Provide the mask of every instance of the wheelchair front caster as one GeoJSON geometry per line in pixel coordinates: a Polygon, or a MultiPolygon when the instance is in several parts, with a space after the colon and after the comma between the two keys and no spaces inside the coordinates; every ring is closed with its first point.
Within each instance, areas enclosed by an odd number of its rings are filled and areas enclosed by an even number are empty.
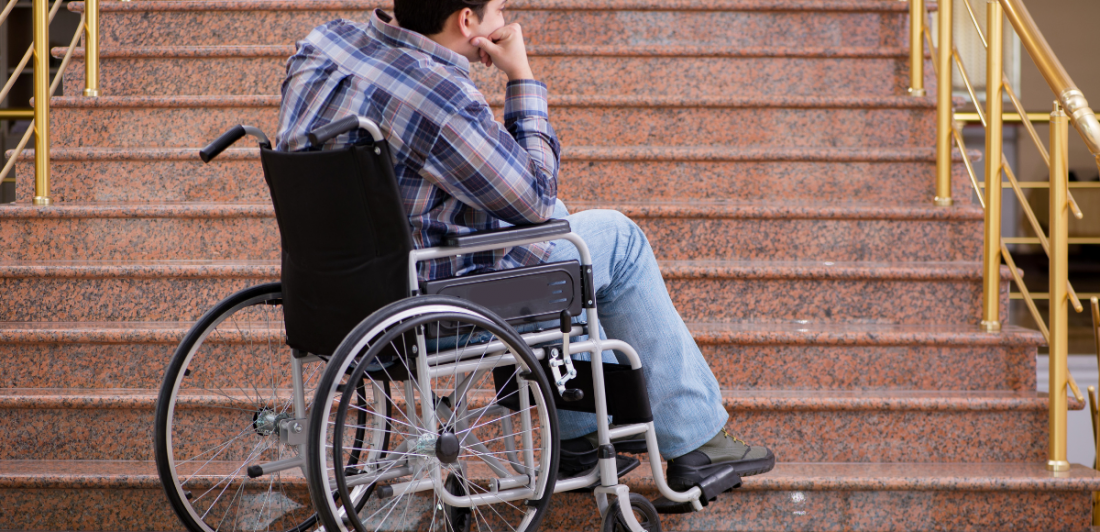
{"type": "MultiPolygon", "coordinates": [[[[658,514],[652,503],[639,493],[630,493],[629,498],[631,510],[644,531],[651,532],[660,532],[661,528],[658,514]]],[[[620,501],[616,500],[610,504],[603,517],[601,532],[630,532],[620,509],[620,501]]]]}

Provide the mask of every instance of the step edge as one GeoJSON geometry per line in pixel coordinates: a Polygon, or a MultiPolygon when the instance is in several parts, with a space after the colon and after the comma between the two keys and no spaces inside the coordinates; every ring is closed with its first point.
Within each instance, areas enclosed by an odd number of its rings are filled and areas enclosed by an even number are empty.
{"type": "MultiPolygon", "coordinates": [[[[812,96],[794,95],[790,96],[692,97],[579,95],[552,95],[547,98],[551,108],[673,108],[723,108],[825,110],[899,110],[934,111],[937,104],[933,98],[903,96],[812,96]]],[[[250,107],[278,107],[282,101],[280,95],[181,95],[177,96],[102,96],[94,99],[75,96],[51,97],[51,106],[58,109],[126,109],[250,107]]],[[[488,95],[487,103],[499,107],[505,104],[504,96],[488,95]]]]}
{"type": "MultiPolygon", "coordinates": [[[[540,6],[538,2],[515,2],[509,5],[510,10],[536,11],[579,10],[604,11],[765,11],[812,11],[908,13],[908,7],[890,2],[808,1],[789,0],[783,1],[760,1],[742,0],[719,2],[700,0],[682,0],[675,2],[664,0],[635,0],[631,2],[607,2],[605,6],[590,0],[551,2],[549,6],[540,6]]],[[[192,11],[303,11],[362,10],[374,8],[392,9],[392,2],[372,0],[316,0],[304,3],[282,0],[249,1],[236,0],[219,2],[187,1],[162,2],[148,1],[129,3],[106,2],[100,6],[101,12],[192,11]]],[[[69,10],[76,12],[83,12],[84,1],[69,3],[69,10]]]]}
{"type": "MultiPolygon", "coordinates": [[[[799,466],[825,465],[835,468],[865,470],[869,467],[934,469],[949,468],[951,464],[929,463],[799,463],[778,462],[773,473],[746,478],[740,491],[978,491],[1100,491],[1100,473],[1075,463],[1065,476],[1041,476],[1046,464],[1030,464],[1036,472],[1025,476],[1004,474],[1003,470],[1020,468],[1020,463],[984,463],[980,465],[1002,473],[998,475],[936,477],[904,475],[869,477],[865,474],[785,476],[774,475],[799,466]]],[[[104,488],[109,489],[163,489],[153,462],[92,460],[52,461],[12,460],[0,462],[0,489],[104,488]],[[85,470],[97,466],[131,466],[138,471],[132,473],[59,473],[58,469],[72,468],[74,464],[85,470]],[[4,472],[4,464],[23,467],[21,472],[4,472]],[[31,471],[36,465],[40,468],[39,472],[31,471]]],[[[644,493],[653,492],[651,465],[646,459],[636,472],[623,479],[632,489],[644,493]]]]}
{"type": "MultiPolygon", "coordinates": [[[[887,59],[902,61],[909,59],[909,51],[906,47],[868,46],[803,47],[797,46],[760,46],[756,47],[699,45],[646,45],[528,45],[527,52],[529,57],[681,57],[704,58],[849,59],[887,59]]],[[[100,61],[115,59],[205,59],[228,58],[286,58],[292,56],[296,51],[294,44],[278,45],[181,46],[100,48],[100,61]]],[[[79,62],[85,57],[84,47],[75,47],[71,56],[79,62]]],[[[50,50],[52,57],[63,57],[69,50],[64,47],[55,47],[50,50]]]]}
{"type": "MultiPolygon", "coordinates": [[[[851,330],[837,330],[845,324],[835,324],[828,330],[821,328],[822,323],[800,324],[751,323],[756,329],[740,328],[732,333],[713,330],[729,324],[717,322],[686,322],[687,327],[698,345],[825,345],[841,347],[858,346],[891,346],[900,345],[961,347],[976,346],[1033,347],[1046,344],[1040,331],[1010,326],[997,333],[982,332],[977,326],[953,327],[964,330],[923,333],[916,330],[924,326],[912,326],[913,331],[890,330],[894,325],[851,325],[851,330]]],[[[0,343],[7,344],[77,343],[82,344],[176,344],[194,323],[186,322],[0,322],[0,343]]]]}
{"type": "MultiPolygon", "coordinates": [[[[714,201],[692,203],[647,201],[641,202],[573,201],[568,205],[572,213],[598,209],[613,209],[631,218],[654,219],[703,219],[852,220],[927,221],[936,222],[976,222],[983,219],[983,212],[978,205],[958,205],[946,208],[930,205],[833,204],[807,205],[767,201],[757,202],[714,201]]],[[[74,202],[54,204],[46,208],[25,203],[14,203],[0,206],[0,220],[36,219],[68,219],[201,218],[274,218],[274,209],[269,203],[165,202],[74,202]]]]}
{"type": "MultiPolygon", "coordinates": [[[[770,390],[734,390],[726,389],[721,391],[724,408],[730,412],[762,411],[803,412],[864,411],[888,412],[907,411],[938,412],[966,412],[1047,411],[1049,402],[1045,393],[1004,391],[996,392],[938,391],[933,392],[893,390],[881,391],[796,390],[792,391],[770,390]]],[[[159,392],[155,389],[53,388],[7,388],[0,396],[0,409],[40,410],[45,409],[68,410],[95,409],[154,409],[159,392]],[[21,396],[19,392],[34,392],[21,396]]],[[[217,394],[188,396],[188,403],[199,409],[201,404],[216,404],[233,400],[217,394]]],[[[1083,408],[1084,404],[1070,398],[1069,407],[1075,410],[1083,408]]]]}
{"type": "MultiPolygon", "coordinates": [[[[841,149],[826,147],[727,148],[717,147],[615,147],[565,146],[562,150],[562,160],[617,162],[738,162],[742,161],[765,162],[878,162],[883,163],[898,162],[935,163],[935,149],[918,147],[841,149]]],[[[184,160],[198,162],[199,147],[181,148],[121,148],[113,147],[91,148],[73,148],[60,147],[50,149],[51,161],[76,161],[90,160],[121,161],[135,161],[184,160]]],[[[219,160],[256,160],[260,157],[258,148],[231,148],[219,155],[219,160]]],[[[24,149],[19,157],[26,161],[33,160],[34,149],[24,149]]],[[[953,154],[955,161],[963,161],[956,149],[953,154]]],[[[9,157],[15,150],[6,151],[9,157]]]]}

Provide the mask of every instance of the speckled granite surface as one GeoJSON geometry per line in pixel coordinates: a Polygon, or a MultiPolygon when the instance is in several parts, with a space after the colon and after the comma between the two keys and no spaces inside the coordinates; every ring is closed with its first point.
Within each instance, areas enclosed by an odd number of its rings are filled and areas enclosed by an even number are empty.
{"type": "MultiPolygon", "coordinates": [[[[510,20],[522,24],[531,45],[586,43],[590,45],[655,44],[700,44],[758,46],[762,44],[796,46],[812,43],[825,46],[900,46],[904,44],[905,14],[885,7],[855,13],[829,10],[830,5],[823,2],[805,2],[796,10],[783,10],[770,3],[759,3],[753,10],[713,11],[674,9],[658,4],[631,6],[631,10],[611,10],[597,2],[560,9],[516,2],[510,5],[510,20]]],[[[179,45],[226,45],[249,44],[274,45],[295,42],[317,25],[336,18],[363,21],[372,6],[351,3],[313,2],[304,7],[281,5],[283,11],[270,7],[276,2],[220,2],[215,8],[203,3],[190,2],[195,10],[112,11],[101,28],[103,45],[108,47],[141,45],[147,41],[143,32],[155,32],[164,42],[179,45]]]]}
{"type": "MultiPolygon", "coordinates": [[[[646,233],[659,259],[795,260],[814,256],[826,261],[977,261],[980,257],[981,211],[974,205],[946,209],[927,206],[898,206],[779,202],[679,201],[671,202],[594,203],[572,202],[574,211],[605,207],[615,208],[635,220],[646,233]]],[[[91,260],[161,260],[184,256],[218,259],[272,259],[278,257],[278,232],[269,203],[73,203],[42,209],[23,203],[0,208],[0,219],[8,220],[0,229],[0,249],[12,250],[0,255],[0,259],[91,260]]]]}
{"type": "MultiPolygon", "coordinates": [[[[692,56],[690,48],[653,48],[648,55],[638,55],[634,49],[623,50],[617,55],[563,55],[588,49],[545,48],[532,50],[531,65],[538,78],[548,80],[554,93],[587,95],[614,94],[642,95],[652,93],[651,85],[638,80],[676,79],[660,89],[664,94],[691,97],[716,97],[728,94],[769,94],[775,92],[771,87],[783,87],[783,93],[800,95],[839,94],[905,95],[907,86],[908,61],[899,49],[886,54],[863,48],[828,56],[784,49],[767,49],[745,52],[735,49],[705,57],[692,56]],[[615,71],[621,75],[592,77],[588,72],[615,71]]],[[[196,51],[181,59],[146,57],[103,57],[101,64],[101,88],[113,95],[179,94],[185,87],[188,94],[270,94],[284,76],[285,59],[293,53],[292,47],[279,50],[267,49],[251,51],[250,56],[262,53],[269,57],[203,57],[196,51]]],[[[470,75],[478,85],[487,89],[504,86],[505,78],[490,70],[475,66],[470,75]]],[[[82,61],[74,58],[72,78],[66,77],[69,88],[82,86],[82,61]]],[[[222,51],[206,52],[224,56],[222,51]]]]}
{"type": "MultiPolygon", "coordinates": [[[[895,148],[888,150],[840,150],[833,148],[734,149],[672,148],[605,148],[567,147],[563,150],[558,194],[567,202],[614,203],[656,199],[691,199],[714,200],[735,197],[751,200],[803,202],[831,196],[866,203],[927,205],[928,198],[934,196],[934,164],[926,148],[895,148]],[[846,160],[844,152],[854,152],[846,160]]],[[[55,148],[51,149],[51,194],[58,202],[121,201],[267,202],[269,198],[257,157],[245,149],[230,149],[209,165],[201,164],[193,148],[55,148]]],[[[26,150],[15,166],[18,201],[28,201],[33,195],[33,150],[26,150]]],[[[972,187],[961,164],[955,166],[953,181],[956,205],[971,205],[972,187]]]]}
{"type": "MultiPolygon", "coordinates": [[[[1088,521],[1086,490],[1098,488],[1096,473],[1078,466],[1059,479],[1051,479],[1040,464],[988,464],[946,465],[914,463],[902,464],[812,464],[780,463],[772,473],[747,479],[743,488],[722,496],[701,513],[678,516],[662,516],[663,529],[676,531],[721,530],[945,530],[980,531],[982,524],[1017,530],[1085,530],[1075,524],[1088,521]]],[[[152,464],[140,462],[89,463],[76,461],[36,462],[0,461],[0,494],[14,508],[39,509],[47,499],[54,512],[28,511],[14,512],[18,528],[32,530],[74,529],[83,524],[111,530],[176,530],[180,526],[165,504],[152,464]],[[92,515],[103,515],[97,523],[87,519],[92,515]]],[[[558,494],[543,527],[547,530],[593,530],[600,525],[591,494],[558,494]]],[[[624,479],[629,485],[652,498],[647,464],[624,479]]]]}
{"type": "MultiPolygon", "coordinates": [[[[1043,454],[1046,401],[1031,392],[916,392],[756,391],[723,391],[723,404],[731,416],[729,429],[754,441],[766,443],[783,460],[813,462],[962,462],[1037,462],[1043,454]],[[967,438],[982,440],[982,446],[974,447],[967,438]],[[966,427],[965,437],[957,433],[957,427],[966,427]]],[[[0,434],[0,460],[152,460],[152,427],[156,390],[103,389],[89,390],[32,388],[0,390],[0,420],[11,429],[0,434]]],[[[188,399],[177,416],[177,427],[208,427],[193,434],[194,441],[225,441],[253,422],[252,391],[242,391],[239,399],[231,387],[226,393],[198,395],[188,399]]]]}
{"type": "MultiPolygon", "coordinates": [[[[970,323],[976,315],[981,295],[978,265],[946,263],[911,266],[867,265],[859,266],[816,263],[772,263],[724,261],[668,261],[661,266],[672,297],[682,315],[689,321],[734,322],[748,320],[778,322],[801,319],[858,323],[970,323]]],[[[236,289],[278,277],[278,261],[213,261],[99,262],[94,261],[0,262],[0,286],[14,296],[0,299],[0,314],[17,321],[148,321],[194,319],[200,312],[236,289]],[[133,300],[139,294],[147,308],[142,310],[133,300]],[[83,294],[79,299],[60,296],[61,294],[83,294]]]]}
{"type": "MultiPolygon", "coordinates": [[[[1008,330],[1001,334],[980,333],[975,326],[896,325],[797,323],[753,323],[692,323],[688,325],[724,389],[739,390],[803,389],[808,390],[1031,390],[1035,389],[1034,350],[1043,340],[1037,331],[1008,330]],[[967,372],[956,371],[959,359],[967,359],[967,372]]],[[[38,323],[0,322],[0,358],[9,362],[0,366],[0,386],[15,388],[154,388],[160,385],[169,357],[192,323],[186,322],[144,322],[38,323]]],[[[280,341],[281,329],[267,329],[267,340],[280,341]]]]}
{"type": "MultiPolygon", "coordinates": [[[[785,97],[686,99],[682,98],[586,97],[558,97],[550,100],[555,129],[564,146],[605,147],[733,147],[748,151],[754,148],[798,148],[863,149],[925,147],[934,140],[934,112],[925,100],[905,97],[883,98],[833,98],[785,97]],[[743,126],[735,128],[706,119],[716,113],[743,126]]],[[[278,98],[212,97],[200,98],[103,97],[100,101],[78,98],[56,101],[52,117],[58,148],[86,146],[148,148],[200,147],[209,139],[239,122],[257,126],[273,135],[276,128],[278,98]]],[[[498,118],[502,118],[499,98],[493,98],[498,118]]]]}
{"type": "Polygon", "coordinates": [[[215,303],[229,294],[246,287],[278,279],[278,262],[247,263],[238,261],[223,263],[207,261],[155,263],[95,263],[59,261],[0,265],[0,283],[6,296],[0,299],[0,314],[10,321],[158,321],[195,320],[215,303]]]}

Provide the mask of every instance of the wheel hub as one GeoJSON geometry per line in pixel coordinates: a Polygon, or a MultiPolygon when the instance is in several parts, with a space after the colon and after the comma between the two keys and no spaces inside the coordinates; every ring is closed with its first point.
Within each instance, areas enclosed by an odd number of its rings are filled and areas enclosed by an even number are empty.
{"type": "Polygon", "coordinates": [[[268,436],[276,432],[278,429],[279,422],[285,419],[289,419],[292,417],[287,413],[278,414],[274,409],[264,408],[254,414],[253,419],[253,425],[258,435],[268,436]]]}

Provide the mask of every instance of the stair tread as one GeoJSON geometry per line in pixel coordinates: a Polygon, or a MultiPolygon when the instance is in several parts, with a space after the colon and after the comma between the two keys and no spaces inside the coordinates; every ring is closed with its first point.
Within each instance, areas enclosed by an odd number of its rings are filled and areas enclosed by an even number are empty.
{"type": "MultiPolygon", "coordinates": [[[[871,411],[894,410],[939,411],[972,411],[1045,410],[1048,406],[1047,394],[1041,392],[1001,390],[996,391],[918,390],[736,390],[724,389],[721,393],[725,408],[742,411],[817,411],[848,410],[871,411]]],[[[138,407],[152,408],[159,394],[155,389],[83,388],[0,388],[0,408],[67,408],[126,409],[138,407]]],[[[251,392],[243,392],[239,398],[233,400],[224,392],[213,393],[194,391],[187,396],[197,403],[235,401],[249,401],[251,392]]],[[[485,399],[492,396],[492,391],[470,392],[485,399]]],[[[1070,398],[1070,408],[1080,409],[1083,405],[1070,398]]]]}
{"type": "MultiPolygon", "coordinates": [[[[563,95],[551,94],[548,98],[549,105],[560,107],[740,107],[747,108],[770,107],[795,108],[838,108],[865,109],[878,108],[901,109],[935,109],[936,101],[930,97],[892,96],[811,96],[789,95],[698,97],[665,96],[563,95]]],[[[253,107],[277,107],[281,101],[280,95],[182,95],[178,96],[103,96],[93,99],[71,96],[60,96],[51,98],[51,106],[55,108],[102,108],[213,107],[230,106],[253,107]]],[[[504,105],[503,95],[491,94],[486,96],[488,103],[495,105],[504,105]]]]}
{"type": "Polygon", "coordinates": [[[818,202],[800,201],[723,199],[608,201],[571,201],[568,207],[574,212],[584,210],[602,208],[613,208],[628,216],[651,217],[699,217],[828,219],[838,218],[845,219],[965,220],[980,220],[984,217],[982,207],[975,205],[957,205],[949,207],[938,207],[929,203],[919,204],[906,203],[898,204],[824,201],[818,202]]]}
{"type": "MultiPolygon", "coordinates": [[[[904,13],[908,12],[907,6],[890,1],[844,0],[716,0],[627,0],[517,0],[508,4],[509,10],[653,10],[666,11],[672,9],[694,11],[734,10],[773,11],[878,11],[904,13]]],[[[314,0],[302,3],[291,0],[226,0],[215,2],[192,0],[173,1],[146,1],[134,3],[104,3],[100,8],[101,12],[192,11],[292,11],[361,10],[380,7],[389,8],[393,2],[377,0],[314,0]]],[[[71,2],[69,9],[76,12],[83,12],[84,2],[71,2]]]]}
{"type": "MultiPolygon", "coordinates": [[[[893,46],[751,46],[684,45],[676,44],[639,44],[634,45],[528,45],[526,49],[529,56],[615,57],[716,57],[739,58],[815,58],[862,59],[869,58],[906,59],[909,55],[908,48],[893,46]]],[[[100,49],[100,59],[145,58],[285,58],[294,54],[296,50],[293,44],[279,45],[180,46],[109,47],[100,49]]],[[[64,56],[68,48],[58,47],[51,49],[51,54],[56,57],[64,56]]],[[[78,59],[83,58],[86,50],[78,46],[71,55],[78,59]]]]}
{"type": "MultiPolygon", "coordinates": [[[[635,146],[615,147],[593,146],[563,146],[562,159],[625,161],[809,161],[836,162],[935,162],[935,154],[933,148],[909,147],[875,148],[798,147],[732,147],[710,146],[701,147],[685,146],[635,146]]],[[[59,147],[50,149],[51,160],[198,160],[198,147],[180,148],[148,147],[59,147]]],[[[258,148],[229,148],[220,155],[218,160],[256,160],[259,154],[258,148]]],[[[33,157],[34,149],[24,149],[21,158],[33,157]]],[[[973,160],[980,152],[972,149],[973,160]]],[[[961,157],[956,151],[955,160],[962,161],[961,157]]]]}
{"type": "Polygon", "coordinates": [[[740,323],[688,322],[688,326],[699,344],[728,343],[801,345],[809,344],[850,345],[993,345],[999,346],[1016,345],[1034,346],[1045,345],[1045,340],[1040,331],[1016,326],[1006,326],[998,333],[985,332],[978,325],[936,324],[874,324],[813,322],[795,323],[744,322],[740,323]]]}
{"type": "MultiPolygon", "coordinates": [[[[844,262],[732,260],[711,259],[707,260],[658,260],[663,273],[674,277],[771,278],[797,278],[814,277],[830,279],[865,278],[926,280],[964,278],[980,278],[980,262],[951,262],[929,261],[897,262],[844,262]]],[[[205,271],[215,272],[260,271],[278,274],[279,260],[217,259],[170,260],[8,260],[0,259],[0,276],[16,276],[37,271],[42,273],[94,275],[98,273],[117,275],[129,275],[158,272],[168,275],[205,271]]],[[[1002,266],[1002,277],[1009,275],[1006,266],[1002,266]]]]}
{"type": "MultiPolygon", "coordinates": [[[[770,473],[745,478],[739,491],[777,490],[782,491],[867,490],[956,491],[1007,491],[1100,490],[1100,472],[1072,463],[1070,470],[1056,476],[1047,471],[1044,463],[842,463],[797,463],[779,462],[770,473]]],[[[0,460],[0,488],[125,488],[161,488],[154,461],[43,460],[0,460]]],[[[653,491],[651,464],[643,459],[642,467],[623,479],[634,489],[653,491]]]]}
{"type": "MultiPolygon", "coordinates": [[[[754,322],[735,323],[707,322],[690,322],[686,324],[700,344],[736,343],[763,344],[894,345],[1042,345],[1046,343],[1039,331],[1016,326],[1006,326],[998,333],[985,332],[975,325],[931,324],[847,324],[818,322],[796,323],[754,322]]],[[[194,323],[185,321],[143,322],[130,321],[112,322],[0,322],[0,343],[56,341],[114,342],[177,342],[194,323]]]]}
{"type": "MultiPolygon", "coordinates": [[[[601,208],[613,208],[629,216],[668,218],[687,218],[815,219],[962,220],[981,220],[983,215],[982,207],[975,205],[957,205],[950,207],[937,207],[930,204],[901,203],[895,204],[848,202],[825,202],[726,199],[688,200],[617,201],[571,201],[569,207],[573,212],[601,208]]],[[[26,202],[16,202],[0,207],[0,218],[19,218],[154,217],[210,217],[227,216],[274,217],[274,211],[269,202],[60,202],[47,209],[26,202]]]]}

